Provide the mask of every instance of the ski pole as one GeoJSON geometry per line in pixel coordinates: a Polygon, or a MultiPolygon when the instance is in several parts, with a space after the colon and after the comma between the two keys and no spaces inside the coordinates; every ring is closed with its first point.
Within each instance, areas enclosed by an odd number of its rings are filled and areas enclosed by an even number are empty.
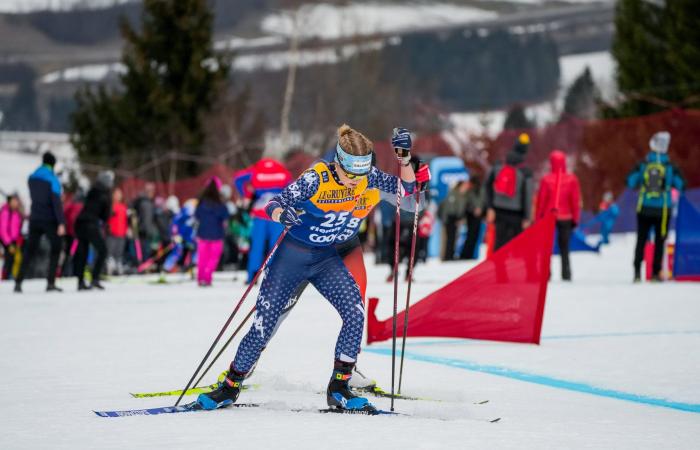
{"type": "Polygon", "coordinates": [[[393,306],[392,329],[392,356],[391,387],[391,411],[394,411],[394,394],[396,347],[397,329],[398,286],[399,245],[400,235],[400,208],[402,188],[401,183],[401,159],[398,163],[399,176],[397,178],[397,205],[395,217],[395,234],[394,257],[393,277],[394,279],[393,306]]]}
{"type": "Polygon", "coordinates": [[[140,240],[138,222],[138,218],[135,211],[134,211],[130,221],[131,222],[132,232],[134,242],[134,246],[138,263],[141,264],[143,261],[143,254],[140,240]]]}
{"type": "Polygon", "coordinates": [[[419,214],[420,200],[420,189],[418,189],[416,193],[416,203],[413,224],[411,245],[408,270],[408,282],[406,300],[406,304],[404,312],[404,319],[402,343],[400,362],[399,379],[397,392],[400,396],[401,390],[403,369],[406,338],[408,325],[409,309],[410,298],[411,292],[412,278],[417,238],[417,227],[419,214]]]}
{"type": "Polygon", "coordinates": [[[159,259],[163,257],[168,255],[174,247],[175,245],[172,241],[169,245],[164,248],[159,249],[155,255],[142,263],[137,267],[137,273],[141,273],[150,267],[159,259]]]}
{"type": "Polygon", "coordinates": [[[288,229],[286,227],[275,243],[261,266],[258,270],[231,314],[223,326],[212,344],[190,379],[177,400],[174,406],[178,406],[184,394],[190,387],[193,381],[217,344],[239,309],[254,285],[256,284],[257,280],[267,265],[287,233],[288,229]]]}
{"type": "Polygon", "coordinates": [[[215,356],[212,361],[207,367],[199,378],[194,384],[194,386],[198,386],[199,384],[209,371],[223,353],[233,340],[238,333],[243,327],[256,310],[254,305],[241,323],[236,329],[231,336],[215,356]]]}

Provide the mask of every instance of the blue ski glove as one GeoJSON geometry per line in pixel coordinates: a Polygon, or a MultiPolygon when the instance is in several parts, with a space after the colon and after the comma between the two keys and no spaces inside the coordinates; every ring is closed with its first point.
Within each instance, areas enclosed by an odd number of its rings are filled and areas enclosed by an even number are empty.
{"type": "Polygon", "coordinates": [[[394,128],[391,143],[402,165],[407,165],[410,159],[410,152],[412,144],[411,136],[408,129],[399,127],[400,128],[394,128]]]}
{"type": "Polygon", "coordinates": [[[297,225],[301,225],[302,222],[294,208],[288,207],[283,210],[279,217],[279,222],[287,227],[291,227],[297,225]]]}

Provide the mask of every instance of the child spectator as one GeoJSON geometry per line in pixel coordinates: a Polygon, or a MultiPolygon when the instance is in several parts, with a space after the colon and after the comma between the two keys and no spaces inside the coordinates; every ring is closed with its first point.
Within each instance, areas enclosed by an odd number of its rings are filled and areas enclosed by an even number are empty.
{"type": "Polygon", "coordinates": [[[7,280],[12,278],[12,270],[17,252],[20,247],[21,231],[23,220],[23,216],[19,199],[17,195],[13,194],[8,197],[7,203],[0,210],[0,238],[4,251],[4,262],[0,279],[7,280]]]}
{"type": "Polygon", "coordinates": [[[619,207],[614,201],[613,193],[609,191],[606,191],[603,196],[601,203],[599,205],[599,212],[597,218],[601,225],[601,244],[609,244],[609,236],[613,228],[618,215],[619,215],[619,207]]]}

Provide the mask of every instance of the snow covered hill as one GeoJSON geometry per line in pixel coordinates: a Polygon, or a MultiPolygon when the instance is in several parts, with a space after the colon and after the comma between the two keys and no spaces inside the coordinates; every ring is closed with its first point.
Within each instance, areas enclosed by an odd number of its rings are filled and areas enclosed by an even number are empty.
{"type": "MultiPolygon", "coordinates": [[[[139,0],[0,0],[0,12],[22,12],[42,10],[66,10],[77,7],[100,8],[121,3],[134,2],[139,0]]],[[[503,3],[543,4],[549,3],[563,3],[559,0],[494,0],[503,3]]],[[[616,0],[562,0],[566,3],[586,3],[606,1],[611,2],[616,0]]],[[[321,2],[308,1],[309,4],[316,3],[324,4],[321,2]]],[[[493,0],[481,0],[485,3],[493,0]]]]}
{"type": "MultiPolygon", "coordinates": [[[[323,391],[330,375],[334,343],[340,324],[332,307],[310,288],[263,355],[251,382],[260,384],[260,389],[242,394],[241,402],[266,402],[266,407],[255,410],[229,410],[152,417],[98,418],[91,410],[140,408],[172,404],[173,398],[134,399],[128,392],[175,389],[184,385],[245,288],[228,273],[217,274],[214,288],[202,289],[176,275],[165,285],[150,284],[147,277],[122,278],[106,283],[107,291],[76,293],[74,279],[59,281],[66,293],[46,296],[43,281],[27,281],[23,297],[11,294],[11,283],[0,283],[0,397],[0,449],[189,448],[323,449],[339,447],[394,449],[694,449],[700,438],[700,351],[700,286],[692,283],[631,284],[632,236],[617,236],[601,254],[573,254],[574,283],[559,282],[557,257],[553,261],[553,275],[548,294],[541,346],[447,339],[411,339],[408,344],[403,393],[433,398],[437,401],[397,401],[396,409],[412,417],[332,416],[289,411],[290,407],[311,409],[325,406],[323,391]],[[502,416],[498,424],[474,420],[502,416]],[[473,404],[488,398],[486,405],[473,404]]],[[[432,263],[417,268],[413,299],[418,299],[467,270],[468,263],[432,263]]],[[[390,385],[390,342],[364,348],[358,366],[387,390],[390,385]]],[[[393,286],[382,281],[389,268],[372,265],[368,254],[368,295],[381,297],[379,319],[389,317],[393,286]]],[[[222,371],[234,355],[230,350],[214,370],[222,371]]],[[[387,399],[377,399],[378,406],[388,407],[387,399]]]]}
{"type": "MultiPolygon", "coordinates": [[[[62,181],[68,181],[68,172],[80,173],[79,167],[74,150],[70,142],[67,134],[56,133],[0,132],[0,194],[18,193],[27,209],[30,203],[27,181],[29,175],[41,164],[41,155],[46,151],[51,151],[57,157],[58,163],[56,168],[62,181]]],[[[5,197],[1,197],[3,202],[5,197]]]]}
{"type": "Polygon", "coordinates": [[[76,7],[101,8],[121,3],[126,3],[133,0],[0,0],[0,12],[9,12],[9,13],[45,10],[68,10],[76,7]]]}

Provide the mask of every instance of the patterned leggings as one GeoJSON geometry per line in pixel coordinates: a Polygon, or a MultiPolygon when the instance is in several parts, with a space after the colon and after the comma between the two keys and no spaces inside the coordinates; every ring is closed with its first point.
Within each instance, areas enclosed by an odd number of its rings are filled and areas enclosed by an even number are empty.
{"type": "Polygon", "coordinates": [[[231,368],[239,373],[248,373],[254,365],[276,328],[280,316],[298,286],[305,281],[309,281],[331,304],[339,313],[343,322],[335,349],[335,359],[354,363],[359,352],[364,326],[364,308],[358,286],[334,247],[309,247],[287,236],[278,248],[266,271],[257,300],[253,324],[239,346],[231,368]]]}

